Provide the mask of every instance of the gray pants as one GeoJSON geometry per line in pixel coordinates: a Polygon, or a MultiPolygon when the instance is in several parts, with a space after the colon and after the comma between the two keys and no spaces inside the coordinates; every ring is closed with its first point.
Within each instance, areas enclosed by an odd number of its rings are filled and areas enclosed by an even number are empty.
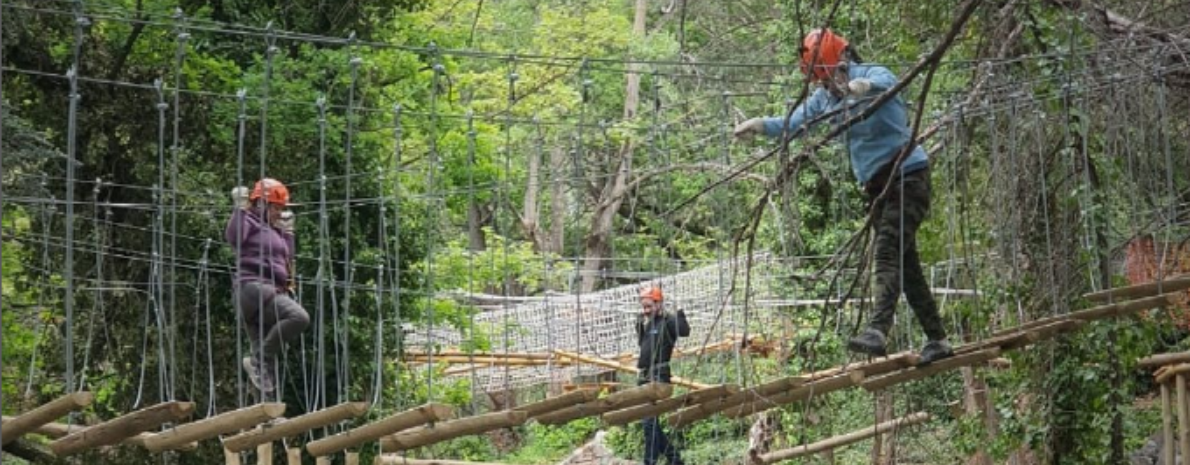
{"type": "Polygon", "coordinates": [[[247,331],[254,355],[261,363],[270,363],[280,353],[283,343],[297,339],[310,323],[309,315],[299,304],[286,293],[280,292],[271,284],[251,281],[240,283],[236,288],[236,298],[240,307],[241,319],[247,331]]]}

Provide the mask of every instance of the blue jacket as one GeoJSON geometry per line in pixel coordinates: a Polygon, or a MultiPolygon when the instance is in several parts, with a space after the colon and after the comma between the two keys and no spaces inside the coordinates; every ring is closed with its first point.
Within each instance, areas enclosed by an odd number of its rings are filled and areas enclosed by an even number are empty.
{"type": "MultiPolygon", "coordinates": [[[[883,167],[890,162],[909,141],[911,135],[905,102],[898,94],[883,105],[869,117],[848,129],[846,135],[853,173],[861,184],[866,183],[883,167]]],[[[829,119],[833,124],[837,124],[862,111],[876,96],[897,84],[897,77],[886,68],[880,66],[850,63],[848,69],[850,80],[865,78],[871,81],[871,87],[867,96],[838,98],[821,86],[807,100],[794,111],[789,121],[789,133],[800,137],[805,131],[798,131],[805,123],[823,113],[838,109],[845,104],[853,107],[829,119]]],[[[902,173],[908,173],[928,167],[928,156],[920,146],[916,146],[902,164],[902,173]]],[[[764,132],[771,137],[781,137],[784,116],[764,118],[764,132]]]]}

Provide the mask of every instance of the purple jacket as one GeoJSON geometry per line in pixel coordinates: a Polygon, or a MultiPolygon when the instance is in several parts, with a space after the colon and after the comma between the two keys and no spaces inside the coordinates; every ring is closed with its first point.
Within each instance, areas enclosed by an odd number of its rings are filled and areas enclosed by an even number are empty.
{"type": "Polygon", "coordinates": [[[246,282],[250,281],[271,282],[279,289],[286,289],[289,277],[288,267],[294,247],[294,237],[267,224],[258,212],[236,208],[229,220],[225,232],[225,239],[236,252],[238,268],[238,282],[246,282]]]}

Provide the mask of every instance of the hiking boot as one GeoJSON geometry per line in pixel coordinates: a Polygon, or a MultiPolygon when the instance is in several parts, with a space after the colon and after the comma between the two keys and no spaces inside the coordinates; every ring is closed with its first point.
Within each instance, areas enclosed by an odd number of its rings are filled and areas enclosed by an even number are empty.
{"type": "Polygon", "coordinates": [[[270,372],[262,369],[255,358],[251,356],[242,358],[242,367],[248,375],[250,382],[258,389],[266,393],[273,392],[273,387],[272,376],[270,372]]]}
{"type": "Polygon", "coordinates": [[[953,350],[949,343],[945,340],[930,340],[923,348],[920,355],[918,366],[924,366],[936,361],[950,357],[954,355],[953,350]]]}
{"type": "Polygon", "coordinates": [[[866,328],[863,332],[849,340],[848,345],[848,349],[853,352],[863,353],[873,356],[886,356],[885,335],[879,330],[872,328],[866,328]]]}

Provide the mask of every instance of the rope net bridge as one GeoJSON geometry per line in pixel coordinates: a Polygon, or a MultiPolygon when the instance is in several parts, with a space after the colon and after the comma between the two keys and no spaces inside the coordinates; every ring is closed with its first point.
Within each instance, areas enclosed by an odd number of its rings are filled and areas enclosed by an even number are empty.
{"type": "MultiPolygon", "coordinates": [[[[69,67],[58,69],[5,60],[0,75],[9,88],[68,88],[59,129],[64,151],[15,168],[4,159],[3,253],[19,253],[34,290],[18,322],[64,335],[60,373],[42,372],[38,350],[30,356],[24,402],[2,419],[0,437],[7,448],[27,445],[24,436],[41,435],[53,456],[70,457],[120,445],[166,455],[219,446],[228,464],[256,455],[258,463],[272,463],[276,444],[290,465],[312,455],[321,464],[340,454],[349,465],[374,452],[378,463],[462,463],[412,458],[431,445],[531,423],[553,426],[591,417],[610,427],[657,416],[677,430],[707,419],[745,417],[857,387],[871,393],[965,367],[1003,366],[1003,354],[1079,330],[1092,322],[1184,303],[1190,279],[1163,269],[1128,287],[1081,283],[1088,269],[1112,266],[1097,253],[1096,218],[1051,212],[1053,191],[1076,192],[1066,200],[1083,212],[1099,209],[1077,149],[1051,161],[1042,151],[1059,139],[1044,128],[1067,128],[1064,111],[1075,107],[1090,121],[1080,134],[1064,134],[1063,144],[1097,130],[1105,135],[1104,150],[1136,167],[1127,180],[1116,186],[1137,235],[1157,230],[1160,241],[1140,241],[1140,250],[1178,244],[1178,163],[1167,150],[1131,151],[1129,138],[1169,142],[1167,84],[1138,86],[1155,78],[1119,59],[1077,75],[1032,76],[1038,86],[1062,84],[1054,93],[1026,92],[1012,70],[1022,61],[1049,60],[1050,55],[951,62],[945,72],[978,74],[972,88],[925,132],[940,136],[928,145],[939,177],[936,213],[947,258],[929,269],[942,307],[970,300],[998,308],[988,327],[977,332],[951,320],[957,356],[921,368],[910,351],[876,359],[812,364],[820,333],[850,334],[849,319],[871,303],[848,284],[866,278],[869,266],[849,254],[794,258],[795,239],[778,252],[732,252],[727,233],[752,220],[741,205],[757,192],[731,184],[700,198],[719,245],[707,259],[620,259],[581,255],[587,238],[561,234],[596,222],[591,218],[681,203],[672,175],[683,169],[720,175],[754,168],[740,180],[769,186],[777,176],[759,163],[771,156],[732,144],[724,121],[747,100],[737,66],[501,54],[377,43],[210,22],[194,18],[83,8],[83,2],[2,2],[4,14],[62,19],[75,38],[69,67]],[[237,265],[218,240],[230,207],[219,192],[279,171],[300,198],[296,298],[310,309],[312,327],[284,354],[280,401],[262,400],[238,367],[247,342],[228,293],[237,265]],[[678,347],[675,384],[622,387],[610,373],[634,373],[639,289],[643,283],[663,288],[669,308],[685,310],[694,333],[678,347]],[[175,54],[156,61],[163,77],[151,82],[86,75],[85,29],[96,25],[145,28],[174,39],[175,54]],[[194,87],[186,71],[198,36],[241,36],[260,46],[259,81],[235,94],[194,87]],[[131,101],[124,112],[150,115],[131,136],[140,167],[105,171],[102,156],[75,147],[87,106],[131,101]],[[520,79],[517,66],[541,66],[575,82],[575,113],[550,119],[521,113],[515,98],[535,89],[520,79]],[[285,46],[316,44],[341,52],[336,87],[305,101],[292,96],[285,79],[303,61],[284,56],[285,46]],[[656,169],[629,180],[631,193],[587,203],[588,191],[627,170],[598,171],[619,148],[607,129],[647,121],[637,160],[656,169]],[[451,99],[457,62],[506,71],[508,106],[485,112],[451,99]],[[650,76],[653,105],[633,119],[593,115],[599,77],[650,76]],[[423,63],[430,82],[423,96],[382,96],[365,86],[371,53],[423,63]],[[528,225],[537,210],[511,211],[515,195],[551,204],[550,235],[538,224],[519,232],[514,221],[489,220],[488,261],[473,250],[459,255],[444,231],[475,233],[486,209],[528,225]],[[1043,316],[1017,298],[979,291],[985,281],[1005,288],[1034,276],[1053,310],[1043,316]],[[548,273],[505,267],[520,235],[553,255],[522,260],[565,275],[561,285],[548,273]],[[185,139],[185,114],[227,122],[214,147],[185,139]],[[967,196],[973,163],[981,163],[991,193],[982,206],[967,196]],[[1099,104],[1129,104],[1140,135],[1125,130],[1099,104]],[[973,238],[965,223],[976,208],[986,208],[990,238],[973,238]],[[117,391],[119,411],[91,412],[97,394],[117,391]],[[507,392],[527,400],[484,408],[474,399],[507,392]],[[696,101],[670,101],[665,86],[703,89],[696,101]],[[282,158],[273,145],[300,140],[305,156],[282,158]],[[236,167],[213,174],[178,161],[184,158],[236,167]],[[140,365],[112,367],[108,355],[132,351],[140,365]],[[723,102],[692,118],[685,109],[703,100],[723,102]],[[987,131],[987,145],[971,140],[962,123],[987,131]],[[361,321],[374,326],[373,345],[359,344],[361,321]],[[54,385],[55,400],[34,394],[36,381],[54,385]],[[109,321],[141,321],[135,332],[104,326],[109,321]],[[517,177],[522,164],[538,169],[539,177],[517,177]],[[471,394],[469,402],[447,402],[460,388],[471,394]],[[107,372],[129,378],[111,388],[107,372]],[[545,282],[532,289],[518,272],[545,282]],[[1080,297],[1066,290],[1089,288],[1100,291],[1080,297]],[[1096,303],[1087,309],[1070,308],[1082,298],[1096,303]],[[776,369],[756,360],[776,354],[776,369]],[[685,73],[690,65],[717,73],[685,73]],[[1068,262],[1090,255],[1094,264],[1068,262]]],[[[774,463],[831,449],[932,420],[922,411],[790,449],[752,453],[754,463],[774,463]]],[[[855,221],[853,194],[839,188],[822,223],[855,221]]],[[[798,216],[779,205],[760,205],[787,216],[764,224],[775,236],[799,238],[798,216]]],[[[1119,53],[1152,48],[1121,39],[1108,42],[1119,53]]],[[[623,236],[649,236],[648,226],[630,224],[623,236]]],[[[896,334],[894,346],[916,347],[913,335],[896,334]]],[[[795,92],[789,85],[764,81],[784,98],[795,92]]],[[[1171,76],[1188,71],[1182,63],[1160,69],[1171,76]]],[[[719,176],[694,188],[711,189],[719,176]]]]}

